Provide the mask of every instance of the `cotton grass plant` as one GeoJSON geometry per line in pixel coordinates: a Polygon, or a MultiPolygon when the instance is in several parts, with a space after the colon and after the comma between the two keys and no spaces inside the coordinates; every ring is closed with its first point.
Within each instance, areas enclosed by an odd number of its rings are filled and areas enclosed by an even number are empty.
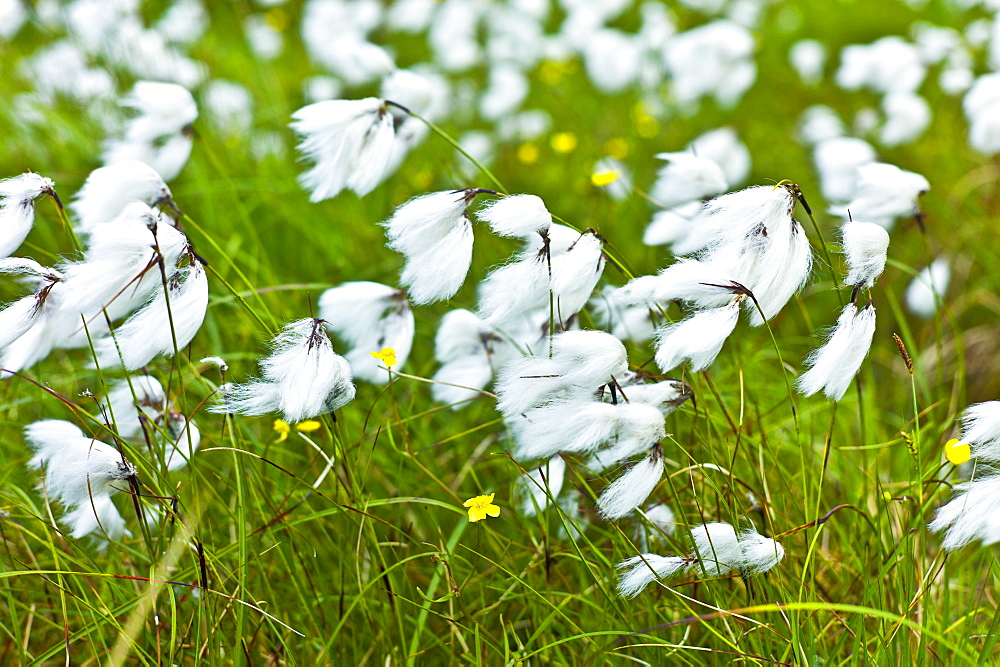
{"type": "Polygon", "coordinates": [[[546,13],[538,3],[330,2],[232,8],[186,2],[141,8],[79,0],[56,12],[43,5],[0,22],[10,74],[0,85],[6,173],[32,187],[2,187],[12,249],[3,265],[4,465],[0,487],[2,662],[393,664],[663,662],[967,662],[995,659],[993,423],[988,407],[998,394],[993,351],[996,211],[988,78],[996,67],[990,7],[927,6],[919,17],[944,31],[933,45],[909,7],[762,5],[564,3],[546,13]],[[823,42],[828,64],[802,83],[787,68],[790,46],[806,36],[823,42]],[[217,123],[218,93],[227,80],[249,93],[250,122],[217,123]],[[893,26],[889,42],[854,33],[849,25],[893,26]],[[821,331],[845,317],[846,346],[821,331]],[[928,100],[929,128],[919,128],[914,97],[928,100]]]}

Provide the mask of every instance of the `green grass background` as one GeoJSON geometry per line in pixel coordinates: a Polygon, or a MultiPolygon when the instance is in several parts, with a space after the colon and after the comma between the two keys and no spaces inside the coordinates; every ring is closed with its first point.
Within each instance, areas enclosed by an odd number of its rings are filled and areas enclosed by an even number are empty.
{"type": "MultiPolygon", "coordinates": [[[[118,499],[134,537],[103,549],[58,531],[59,508],[45,505],[20,431],[27,422],[97,411],[85,390],[100,394],[118,376],[85,370],[86,352],[60,352],[25,373],[38,384],[15,378],[0,386],[0,562],[0,664],[77,664],[720,664],[959,663],[995,660],[999,627],[995,550],[973,545],[946,558],[924,526],[960,477],[944,460],[942,447],[968,403],[997,397],[997,164],[969,149],[959,99],[941,96],[931,72],[922,90],[935,112],[932,128],[916,144],[878,152],[883,159],[927,176],[926,230],[902,220],[892,234],[891,264],[874,291],[879,327],[858,384],[837,407],[821,398],[789,397],[781,374],[796,375],[820,328],[834,323],[840,300],[821,261],[808,288],[771,323],[785,367],[778,361],[766,330],[740,325],[709,372],[687,377],[699,399],[668,418],[667,474],[651,498],[670,504],[682,525],[720,519],[776,535],[829,518],[780,538],[788,556],[771,574],[746,582],[732,578],[651,588],[631,602],[614,596],[613,563],[635,554],[636,520],[601,522],[591,501],[607,482],[572,466],[566,481],[583,492],[588,529],[577,541],[560,535],[560,513],[520,518],[511,491],[521,469],[505,454],[507,439],[488,398],[455,413],[432,403],[425,383],[399,378],[389,390],[361,385],[356,399],[307,441],[298,433],[277,444],[271,417],[224,419],[200,411],[220,376],[197,359],[220,354],[236,380],[248,376],[280,323],[310,315],[321,289],[350,280],[395,281],[402,259],[385,248],[379,221],[416,193],[490,183],[457,175],[455,151],[432,135],[385,184],[360,201],[351,193],[314,205],[296,183],[297,163],[287,117],[302,104],[301,80],[316,72],[293,35],[301,10],[294,4],[270,11],[288,27],[286,53],[274,63],[256,62],[240,35],[240,21],[252,8],[240,2],[211,5],[212,29],[192,51],[216,76],[244,83],[255,95],[255,131],[278,131],[287,150],[283,157],[253,158],[245,139],[232,139],[201,119],[191,160],[171,186],[178,204],[198,224],[187,229],[196,249],[271,329],[266,331],[215,277],[208,318],[187,355],[154,361],[149,372],[167,381],[203,431],[202,449],[187,468],[167,474],[142,443],[131,451],[151,494],[177,498],[176,514],[143,533],[128,498],[118,499]],[[950,259],[954,276],[940,316],[925,322],[903,312],[901,296],[913,273],[941,253],[950,259]],[[461,504],[468,497],[495,491],[501,517],[470,525],[461,504]],[[899,333],[916,363],[912,383],[890,335],[899,333]],[[316,487],[329,457],[333,469],[316,487]]],[[[866,92],[845,93],[829,82],[840,46],[905,32],[915,19],[960,27],[979,14],[931,1],[919,14],[899,2],[774,3],[757,32],[759,79],[738,108],[726,111],[706,103],[696,115],[661,119],[656,137],[638,136],[634,94],[598,97],[575,60],[553,86],[534,78],[527,106],[551,112],[554,132],[573,132],[579,144],[571,154],[558,154],[542,138],[536,164],[522,164],[513,145],[501,148],[493,170],[511,192],[531,192],[575,226],[598,228],[637,275],[668,264],[669,254],[639,242],[651,210],[638,196],[617,204],[589,183],[590,168],[609,139],[625,138],[636,184],[648,188],[657,166],[653,153],[679,149],[704,130],[732,124],[754,155],[753,183],[797,181],[815,209],[828,242],[838,224],[825,213],[807,150],[794,140],[797,117],[811,103],[829,103],[846,119],[878,99],[866,92]],[[831,48],[825,83],[805,88],[786,64],[787,47],[804,36],[820,39],[831,48]]],[[[48,111],[45,124],[25,126],[13,114],[14,95],[32,88],[18,73],[18,61],[53,37],[32,26],[0,50],[0,135],[5,177],[32,169],[54,179],[65,200],[97,165],[103,129],[66,99],[48,111]]],[[[479,228],[471,278],[452,302],[417,309],[417,340],[405,372],[431,377],[435,326],[448,307],[474,307],[474,280],[517,248],[479,228]]],[[[21,253],[49,263],[72,249],[49,203],[40,203],[36,227],[21,253]]],[[[388,37],[404,67],[428,57],[420,39],[388,37]]],[[[646,364],[653,354],[647,347],[631,349],[632,364],[646,364]]],[[[654,549],[668,555],[685,550],[682,537],[654,549]]],[[[694,14],[677,10],[682,28],[702,21],[694,14]]],[[[604,279],[620,285],[625,279],[609,266],[604,279]]],[[[635,28],[638,14],[632,11],[618,25],[635,28]]],[[[456,136],[468,127],[443,123],[456,136]]]]}

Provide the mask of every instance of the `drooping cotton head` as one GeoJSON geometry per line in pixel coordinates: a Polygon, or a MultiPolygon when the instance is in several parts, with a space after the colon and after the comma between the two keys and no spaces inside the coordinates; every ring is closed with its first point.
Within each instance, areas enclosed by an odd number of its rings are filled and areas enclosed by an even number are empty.
{"type": "Polygon", "coordinates": [[[868,88],[879,93],[887,93],[900,91],[911,92],[917,89],[925,77],[926,69],[915,46],[906,42],[898,36],[887,36],[867,45],[849,45],[841,51],[841,64],[836,74],[836,83],[847,91],[868,88]]]}
{"type": "Polygon", "coordinates": [[[108,421],[113,420],[120,436],[127,439],[136,437],[142,430],[141,412],[146,420],[152,422],[158,419],[166,408],[167,397],[162,385],[155,377],[148,375],[139,375],[131,378],[131,385],[127,378],[116,383],[108,394],[105,405],[108,421]]]}
{"type": "Polygon", "coordinates": [[[414,317],[405,293],[389,286],[369,281],[348,282],[324,292],[319,299],[319,313],[328,330],[343,338],[351,348],[344,356],[351,363],[353,377],[371,382],[385,383],[389,376],[370,353],[387,347],[393,349],[397,361],[396,370],[404,365],[411,349],[414,331],[414,317]]]}
{"type": "Polygon", "coordinates": [[[920,137],[925,132],[931,121],[931,107],[923,97],[910,92],[897,92],[888,94],[882,101],[882,107],[885,117],[885,121],[879,131],[879,141],[882,145],[892,147],[911,143],[920,137]]]}
{"type": "Polygon", "coordinates": [[[621,289],[610,285],[606,285],[590,299],[588,306],[590,313],[599,327],[607,330],[622,341],[630,340],[639,344],[651,339],[654,333],[657,316],[648,306],[627,304],[620,297],[621,289]]]}
{"type": "Polygon", "coordinates": [[[738,322],[740,310],[740,299],[734,299],[728,304],[721,307],[701,311],[681,321],[663,326],[657,331],[656,354],[656,363],[663,372],[668,372],[687,359],[690,363],[692,372],[703,370],[711,365],[738,322]]]}
{"type": "Polygon", "coordinates": [[[633,279],[622,288],[620,298],[625,303],[652,306],[665,306],[673,301],[682,301],[700,309],[718,308],[730,302],[738,291],[737,283],[727,272],[724,267],[714,263],[688,258],[681,258],[654,276],[643,276],[633,279]]]}
{"type": "Polygon", "coordinates": [[[36,454],[28,464],[36,468],[45,467],[44,487],[48,494],[62,504],[67,511],[62,520],[71,526],[73,537],[80,538],[102,526],[107,536],[114,539],[128,534],[121,517],[110,499],[111,495],[128,487],[127,480],[135,475],[135,466],[123,458],[115,448],[87,436],[73,424],[60,420],[45,420],[25,426],[25,438],[36,454]]]}
{"type": "Polygon", "coordinates": [[[488,223],[492,231],[500,236],[515,237],[525,237],[535,234],[545,234],[552,225],[552,218],[541,198],[534,195],[523,194],[498,198],[478,210],[477,217],[488,223]]]}
{"type": "Polygon", "coordinates": [[[138,113],[127,122],[123,137],[111,139],[105,142],[103,157],[105,165],[131,160],[139,160],[149,165],[167,181],[172,180],[181,170],[189,157],[192,146],[192,136],[190,126],[198,116],[197,106],[189,91],[180,84],[140,80],[121,101],[121,105],[138,113]]]}
{"type": "Polygon", "coordinates": [[[19,176],[0,180],[0,257],[8,257],[20,247],[33,226],[35,209],[35,199],[43,194],[55,197],[54,182],[35,173],[28,172],[19,176]]]}
{"type": "Polygon", "coordinates": [[[669,580],[691,565],[690,559],[674,556],[666,557],[651,553],[647,553],[621,561],[615,566],[619,572],[619,581],[617,587],[617,592],[621,597],[634,598],[650,584],[658,579],[669,580]]]}
{"type": "Polygon", "coordinates": [[[942,546],[946,550],[958,549],[974,540],[981,539],[993,541],[996,534],[996,518],[1000,513],[1000,475],[991,473],[957,486],[958,495],[936,511],[935,516],[929,527],[934,532],[946,531],[942,546]]]}
{"type": "Polygon", "coordinates": [[[649,455],[637,463],[607,487],[598,499],[598,508],[603,517],[610,520],[622,518],[644,503],[660,481],[663,473],[663,459],[660,447],[657,443],[651,450],[649,455]]]}
{"type": "Polygon", "coordinates": [[[725,175],[729,188],[737,187],[745,183],[749,176],[752,164],[752,160],[749,149],[740,139],[735,129],[727,126],[708,131],[693,139],[686,147],[686,151],[703,158],[710,159],[721,167],[725,175]]]}
{"type": "Polygon", "coordinates": [[[916,173],[903,170],[891,164],[879,163],[870,163],[858,167],[855,193],[851,201],[844,205],[831,207],[830,212],[845,219],[853,218],[877,223],[889,230],[897,218],[914,215],[918,212],[918,197],[931,188],[926,178],[916,173]]]}
{"type": "Polygon", "coordinates": [[[842,203],[850,201],[855,193],[857,182],[857,167],[874,162],[876,155],[874,148],[864,140],[851,137],[843,137],[837,136],[817,142],[813,151],[813,160],[819,176],[822,194],[830,203],[842,203]]]}
{"type": "Polygon", "coordinates": [[[432,394],[436,401],[452,404],[454,409],[461,407],[458,403],[482,395],[479,390],[485,389],[493,379],[495,372],[509,361],[522,356],[521,351],[511,342],[470,311],[461,309],[448,312],[440,323],[435,339],[435,357],[442,365],[433,377],[432,394]]]}
{"type": "Polygon", "coordinates": [[[861,366],[870,349],[876,325],[875,309],[870,302],[859,311],[853,302],[845,306],[831,335],[824,345],[811,353],[805,362],[810,368],[795,381],[799,391],[808,396],[822,389],[828,398],[835,401],[841,400],[861,366]]]}
{"type": "Polygon", "coordinates": [[[464,282],[470,266],[474,239],[467,209],[473,198],[484,190],[472,189],[441,192],[415,197],[397,208],[389,219],[381,225],[385,227],[389,248],[403,254],[406,260],[400,279],[401,284],[407,286],[410,299],[417,305],[450,298],[455,294],[464,282]]]}
{"type": "Polygon", "coordinates": [[[972,444],[972,455],[990,463],[1000,463],[1000,401],[989,401],[973,405],[966,409],[962,416],[962,427],[961,440],[972,444]]]}
{"type": "Polygon", "coordinates": [[[724,576],[735,570],[739,570],[743,562],[743,550],[740,544],[736,531],[730,524],[719,522],[697,525],[690,530],[695,553],[699,560],[699,568],[702,576],[717,577],[724,576]]]}
{"type": "Polygon", "coordinates": [[[643,243],[650,246],[667,245],[682,243],[692,231],[691,222],[702,210],[702,201],[694,201],[672,208],[656,211],[653,216],[643,235],[643,243]]]}
{"type": "Polygon", "coordinates": [[[293,121],[289,126],[303,139],[297,148],[314,164],[313,168],[301,175],[299,180],[303,187],[311,192],[310,201],[316,202],[336,196],[343,189],[351,189],[360,196],[366,195],[384,179],[393,148],[393,120],[383,101],[377,98],[366,98],[359,100],[334,100],[319,102],[299,109],[292,115],[293,121]]]}
{"type": "Polygon", "coordinates": [[[969,143],[976,150],[987,155],[1000,153],[1000,96],[1000,71],[981,76],[977,79],[963,99],[963,110],[969,122],[969,143]]]}
{"type": "Polygon", "coordinates": [[[842,226],[841,231],[845,256],[848,267],[848,274],[844,282],[849,285],[860,285],[871,288],[876,280],[883,272],[887,258],[887,251],[889,244],[889,234],[880,225],[863,222],[848,222],[842,226]]]}
{"type": "Polygon", "coordinates": [[[939,257],[926,267],[911,281],[906,290],[904,297],[905,304],[910,311],[920,317],[928,319],[934,316],[943,300],[949,286],[951,275],[951,270],[947,258],[939,257]]]}
{"type": "Polygon", "coordinates": [[[742,560],[739,567],[742,574],[746,576],[764,573],[774,568],[784,557],[785,551],[782,545],[773,539],[762,536],[752,529],[746,529],[739,534],[739,543],[742,550],[742,560]]]}
{"type": "Polygon", "coordinates": [[[721,194],[727,189],[728,179],[719,164],[709,158],[687,152],[661,153],[654,156],[667,162],[657,173],[657,179],[651,190],[651,196],[659,205],[668,208],[721,194]]]}
{"type": "Polygon", "coordinates": [[[127,160],[92,170],[70,206],[77,219],[77,228],[84,233],[88,233],[99,224],[115,219],[131,201],[140,201],[151,207],[172,203],[171,191],[159,174],[151,166],[137,160],[127,160]]]}
{"type": "Polygon", "coordinates": [[[657,382],[652,382],[641,384],[629,384],[623,390],[627,398],[631,403],[649,405],[657,408],[665,416],[676,410],[686,401],[695,399],[692,387],[686,383],[676,379],[667,379],[657,382]]]}

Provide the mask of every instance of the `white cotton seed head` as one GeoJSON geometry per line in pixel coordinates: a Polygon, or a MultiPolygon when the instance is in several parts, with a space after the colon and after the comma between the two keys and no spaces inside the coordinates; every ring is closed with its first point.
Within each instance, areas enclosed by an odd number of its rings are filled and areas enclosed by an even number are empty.
{"type": "Polygon", "coordinates": [[[555,456],[540,465],[526,469],[526,475],[518,479],[518,495],[521,499],[521,513],[525,516],[534,516],[540,511],[544,511],[550,503],[549,498],[558,498],[563,485],[566,465],[564,460],[559,456],[555,456]]]}
{"type": "Polygon", "coordinates": [[[888,94],[882,101],[882,105],[886,120],[879,131],[879,142],[885,146],[892,147],[911,143],[923,135],[930,123],[932,115],[929,103],[922,97],[911,92],[897,92],[888,94]]]}
{"type": "Polygon", "coordinates": [[[124,438],[134,438],[142,432],[142,425],[139,414],[140,409],[149,421],[156,421],[166,408],[166,394],[160,382],[154,377],[146,375],[132,377],[130,386],[128,380],[122,380],[116,383],[108,394],[106,403],[110,408],[109,418],[113,416],[119,435],[124,438]]]}
{"type": "Polygon", "coordinates": [[[51,180],[30,172],[16,177],[0,180],[0,257],[8,257],[19,248],[29,233],[34,223],[35,204],[34,200],[43,193],[55,194],[54,184],[51,180]]]}
{"type": "Polygon", "coordinates": [[[213,412],[259,415],[279,411],[287,422],[295,423],[344,406],[354,398],[355,390],[348,362],[334,351],[319,319],[307,318],[287,324],[271,344],[273,352],[260,362],[264,378],[243,384],[228,384],[220,388],[222,402],[209,408],[213,412]]]}
{"type": "Polygon", "coordinates": [[[929,527],[934,532],[947,531],[941,546],[947,550],[959,549],[975,539],[984,539],[993,540],[996,529],[996,518],[1000,513],[1000,475],[990,474],[975,479],[956,488],[961,492],[952,500],[938,509],[929,527]]]}
{"type": "Polygon", "coordinates": [[[742,550],[742,560],[739,567],[743,575],[752,575],[764,573],[772,569],[783,559],[785,552],[783,546],[775,540],[762,536],[753,530],[748,529],[739,534],[739,543],[742,550]]]}
{"type": "Polygon", "coordinates": [[[939,257],[921,271],[910,283],[905,292],[904,300],[908,309],[920,317],[928,319],[934,316],[947,291],[951,275],[951,271],[947,259],[939,257]]]}
{"type": "Polygon", "coordinates": [[[606,488],[597,501],[600,513],[607,519],[612,520],[622,518],[644,503],[660,481],[663,471],[663,458],[658,446],[655,446],[651,454],[635,465],[606,488]]]}
{"type": "Polygon", "coordinates": [[[897,218],[914,215],[918,210],[918,197],[931,188],[926,178],[913,172],[905,171],[891,164],[874,162],[857,167],[857,182],[853,199],[844,205],[831,207],[829,212],[844,219],[853,218],[877,223],[886,228],[891,228],[897,218]]]}
{"type": "Polygon", "coordinates": [[[679,206],[655,212],[651,221],[644,231],[643,238],[643,243],[650,246],[669,245],[683,242],[691,231],[691,222],[702,209],[702,201],[693,201],[679,206]]]}
{"type": "Polygon", "coordinates": [[[114,332],[114,336],[97,341],[96,348],[98,363],[102,368],[123,365],[128,371],[134,371],[150,362],[156,355],[163,354],[171,357],[176,350],[182,350],[190,343],[203,323],[208,304],[208,282],[206,270],[199,261],[192,257],[190,265],[177,271],[167,283],[167,289],[156,290],[147,303],[114,332]]]}
{"type": "Polygon", "coordinates": [[[843,397],[869,351],[875,330],[876,320],[874,307],[870,303],[859,312],[854,304],[849,304],[843,309],[833,333],[823,346],[813,351],[805,362],[811,368],[801,375],[796,382],[799,391],[808,396],[822,389],[828,398],[837,402],[843,397]]]}
{"type": "Polygon", "coordinates": [[[643,276],[632,280],[623,287],[621,298],[625,303],[644,304],[649,306],[662,305],[677,300],[686,302],[698,308],[717,308],[725,305],[733,299],[734,291],[728,288],[734,286],[734,279],[729,276],[723,267],[716,264],[688,258],[681,258],[655,276],[643,276]]]}
{"type": "Polygon", "coordinates": [[[735,300],[725,306],[699,312],[684,320],[660,328],[657,333],[656,352],[655,360],[661,371],[667,372],[676,367],[685,360],[689,360],[692,372],[703,370],[711,365],[738,322],[740,307],[739,301],[735,300]]]}
{"type": "Polygon", "coordinates": [[[850,201],[854,196],[857,184],[857,168],[876,161],[876,154],[874,148],[864,140],[856,138],[836,136],[817,142],[813,151],[813,160],[819,176],[822,195],[831,203],[844,203],[850,201]]]}
{"type": "Polygon", "coordinates": [[[382,223],[388,240],[387,247],[408,256],[422,253],[431,249],[455,229],[469,225],[466,210],[474,192],[467,190],[438,192],[414,197],[398,207],[387,221],[382,223]]]}
{"type": "Polygon", "coordinates": [[[485,389],[493,379],[494,372],[488,357],[483,356],[466,356],[451,360],[441,366],[431,379],[436,383],[431,386],[432,396],[436,402],[447,404],[453,404],[453,410],[462,407],[460,403],[483,395],[479,390],[485,389]]]}
{"type": "Polygon", "coordinates": [[[404,365],[411,349],[415,326],[412,310],[404,292],[379,283],[363,281],[346,283],[323,293],[319,300],[319,313],[328,330],[343,338],[352,349],[343,355],[350,362],[354,378],[377,383],[387,383],[389,375],[371,353],[387,347],[394,349],[398,369],[404,365]]]}
{"type": "Polygon", "coordinates": [[[594,454],[587,462],[587,466],[594,471],[602,471],[647,451],[665,437],[664,416],[657,407],[638,403],[620,403],[612,406],[615,421],[613,434],[604,448],[594,454]]]}
{"type": "Polygon", "coordinates": [[[140,201],[152,207],[171,199],[171,191],[158,173],[150,166],[137,160],[127,160],[93,170],[69,206],[75,214],[78,230],[83,233],[88,233],[98,225],[115,219],[130,201],[140,201]]]}
{"type": "Polygon", "coordinates": [[[523,316],[526,312],[546,306],[548,302],[549,279],[548,268],[544,255],[527,251],[520,254],[514,262],[496,268],[490,272],[480,285],[477,311],[479,316],[492,326],[503,327],[515,319],[523,316]]]}
{"type": "Polygon", "coordinates": [[[676,526],[676,517],[669,505],[660,503],[647,508],[642,512],[646,520],[650,522],[655,530],[663,534],[668,536],[674,533],[676,526]]]}
{"type": "Polygon", "coordinates": [[[667,162],[657,173],[657,180],[653,185],[650,194],[653,200],[662,207],[669,208],[721,194],[726,191],[728,184],[726,176],[719,164],[709,158],[687,152],[659,153],[656,157],[667,162]]]}
{"type": "Polygon", "coordinates": [[[620,340],[644,343],[652,338],[655,328],[655,315],[647,305],[625,305],[618,296],[622,289],[606,284],[600,291],[592,297],[588,305],[591,314],[598,326],[607,330],[620,340]]]}
{"type": "Polygon", "coordinates": [[[406,261],[400,277],[400,283],[408,288],[408,294],[413,303],[419,305],[448,299],[455,295],[463,284],[471,265],[474,240],[471,225],[466,224],[453,229],[428,250],[406,256],[406,261]]]}
{"type": "Polygon", "coordinates": [[[883,272],[887,258],[887,251],[889,244],[889,234],[878,224],[862,222],[847,222],[841,228],[844,251],[848,267],[848,274],[844,282],[849,285],[860,285],[871,288],[876,280],[883,272]]]}
{"type": "Polygon", "coordinates": [[[699,560],[698,568],[704,576],[715,577],[720,577],[741,568],[744,557],[742,548],[735,530],[730,524],[719,522],[698,525],[692,528],[691,534],[695,552],[699,560]]]}
{"type": "Polygon", "coordinates": [[[621,561],[615,566],[619,571],[619,581],[617,587],[617,592],[621,597],[634,598],[650,584],[659,579],[668,580],[684,570],[689,564],[688,559],[674,556],[666,557],[648,553],[621,561]]]}
{"type": "Polygon", "coordinates": [[[605,263],[602,241],[595,234],[583,234],[566,253],[552,258],[551,266],[552,272],[551,288],[555,303],[556,315],[561,321],[565,321],[578,312],[585,306],[602,274],[605,263]]]}
{"type": "Polygon", "coordinates": [[[565,366],[564,375],[568,381],[579,386],[596,388],[613,378],[624,375],[628,368],[627,353],[624,346],[617,338],[603,331],[583,330],[561,332],[552,337],[552,356],[565,366]]]}
{"type": "Polygon", "coordinates": [[[492,231],[499,235],[509,237],[525,237],[532,234],[546,232],[552,224],[552,218],[541,198],[534,195],[520,194],[496,199],[477,211],[476,215],[482,220],[488,223],[492,231]]]}
{"type": "Polygon", "coordinates": [[[695,155],[712,160],[722,168],[728,183],[727,187],[736,187],[746,182],[752,165],[751,153],[747,147],[740,139],[735,129],[731,127],[721,127],[701,134],[690,142],[687,147],[687,151],[695,155]]]}
{"type": "Polygon", "coordinates": [[[973,405],[966,409],[962,416],[962,425],[961,440],[972,444],[972,455],[991,463],[1000,462],[1000,401],[989,401],[973,405]]]}
{"type": "Polygon", "coordinates": [[[623,390],[629,402],[633,404],[642,404],[656,407],[665,416],[675,410],[686,401],[695,397],[692,388],[684,382],[672,379],[668,379],[659,382],[627,385],[623,390]]]}
{"type": "Polygon", "coordinates": [[[303,139],[297,148],[316,165],[300,177],[301,186],[311,191],[310,201],[316,202],[333,197],[347,187],[363,197],[378,185],[384,177],[393,149],[393,120],[382,101],[375,97],[359,100],[330,100],[309,105],[296,111],[290,126],[303,139]]]}
{"type": "Polygon", "coordinates": [[[0,311],[0,350],[5,349],[25,334],[45,316],[35,295],[30,295],[19,300],[9,304],[0,311]]]}
{"type": "Polygon", "coordinates": [[[760,239],[764,229],[770,237],[786,231],[792,225],[791,212],[794,202],[788,189],[783,187],[763,186],[754,186],[738,191],[722,195],[711,200],[704,205],[701,212],[691,221],[691,231],[682,243],[675,243],[673,249],[675,254],[681,255],[693,253],[704,249],[730,245],[744,246],[751,239],[760,239]]]}
{"type": "Polygon", "coordinates": [[[128,533],[109,496],[128,486],[127,479],[135,474],[135,467],[123,458],[115,448],[86,436],[73,424],[59,420],[46,420],[25,426],[25,437],[37,455],[28,463],[33,467],[45,467],[45,488],[51,497],[62,503],[68,512],[62,519],[72,527],[72,535],[78,538],[98,529],[98,519],[109,537],[114,539],[128,533]]]}

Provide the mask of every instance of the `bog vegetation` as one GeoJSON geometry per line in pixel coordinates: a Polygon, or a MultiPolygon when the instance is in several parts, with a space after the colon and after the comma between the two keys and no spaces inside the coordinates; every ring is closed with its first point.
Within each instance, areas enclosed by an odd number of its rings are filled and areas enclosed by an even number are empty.
{"type": "Polygon", "coordinates": [[[802,3],[794,0],[322,0],[227,3],[121,0],[0,0],[0,248],[2,415],[0,486],[0,664],[705,664],[962,663],[994,660],[1000,651],[994,542],[1000,542],[1000,415],[997,343],[1000,189],[1000,4],[991,0],[802,3]]]}

